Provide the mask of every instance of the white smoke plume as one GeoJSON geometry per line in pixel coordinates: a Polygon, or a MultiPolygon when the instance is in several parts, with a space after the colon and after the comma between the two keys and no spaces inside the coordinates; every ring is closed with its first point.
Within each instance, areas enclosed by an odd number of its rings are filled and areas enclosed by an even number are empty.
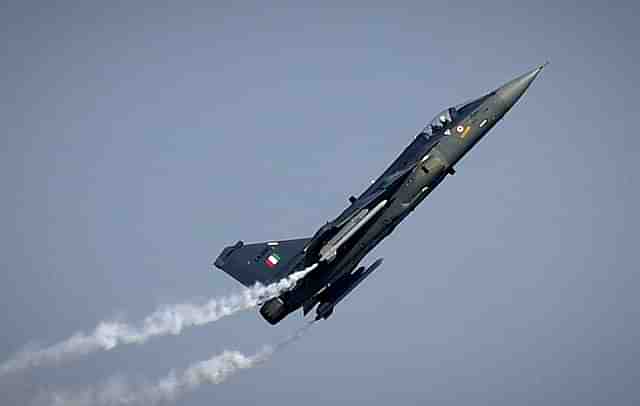
{"type": "Polygon", "coordinates": [[[26,348],[0,365],[0,376],[38,366],[55,363],[77,358],[98,351],[109,351],[122,344],[143,344],[151,337],[169,335],[178,335],[187,327],[204,325],[246,309],[252,308],[290,288],[313,268],[309,268],[292,274],[278,282],[265,286],[258,284],[238,294],[212,299],[201,305],[186,303],[161,307],[148,316],[138,326],[116,321],[101,321],[91,333],[77,332],[67,339],[45,348],[26,348]]]}
{"type": "Polygon", "coordinates": [[[277,352],[300,338],[309,329],[313,322],[309,322],[284,340],[273,346],[266,346],[260,351],[252,355],[246,355],[236,351],[225,351],[207,360],[195,363],[180,372],[172,371],[167,375],[154,383],[149,383],[136,386],[129,384],[123,379],[114,378],[102,385],[74,392],[57,392],[44,395],[34,403],[50,406],[105,406],[128,405],[156,405],[174,401],[184,394],[195,390],[205,384],[219,384],[240,370],[252,368],[265,362],[277,352]]]}

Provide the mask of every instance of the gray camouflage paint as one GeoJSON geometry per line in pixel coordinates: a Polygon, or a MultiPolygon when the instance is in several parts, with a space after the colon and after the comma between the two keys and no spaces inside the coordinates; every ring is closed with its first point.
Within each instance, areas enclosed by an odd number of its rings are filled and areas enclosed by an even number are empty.
{"type": "MultiPolygon", "coordinates": [[[[365,404],[372,405],[429,403],[510,405],[637,404],[640,398],[636,377],[640,375],[637,254],[639,200],[636,162],[640,146],[632,118],[637,117],[638,3],[629,2],[482,2],[324,3],[320,5],[208,2],[129,2],[125,3],[9,1],[0,10],[2,74],[0,78],[3,135],[0,153],[2,271],[0,275],[0,358],[7,359],[29,341],[53,343],[115,314],[137,321],[160,304],[223,295],[238,288],[236,282],[208,270],[208,263],[229,240],[284,238],[305,234],[345,206],[347,196],[361,190],[440,108],[491,90],[494,85],[548,58],[552,64],[520,102],[457,167],[460,173],[447,181],[370,256],[386,258],[374,275],[340,304],[340,312],[265,365],[180,399],[182,405],[277,403],[283,405],[365,404]]],[[[79,362],[8,377],[0,381],[0,404],[25,404],[44,387],[80,387],[104,380],[113,373],[153,379],[229,348],[252,352],[294,330],[301,322],[293,316],[274,329],[251,311],[198,330],[95,356],[79,362]]]]}

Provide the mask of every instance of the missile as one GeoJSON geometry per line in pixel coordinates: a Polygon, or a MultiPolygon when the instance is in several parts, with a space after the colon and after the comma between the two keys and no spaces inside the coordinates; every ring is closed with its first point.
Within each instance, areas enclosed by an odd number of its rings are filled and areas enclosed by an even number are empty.
{"type": "Polygon", "coordinates": [[[370,210],[364,209],[359,213],[348,223],[344,226],[342,230],[327,243],[320,251],[320,260],[318,261],[331,262],[336,257],[338,249],[345,243],[363,226],[386,205],[387,200],[383,200],[370,210]]]}
{"type": "Polygon", "coordinates": [[[317,301],[319,303],[316,312],[315,320],[326,319],[332,314],[336,305],[368,276],[384,261],[380,258],[367,268],[361,267],[352,272],[341,277],[327,288],[319,294],[317,301]]]}

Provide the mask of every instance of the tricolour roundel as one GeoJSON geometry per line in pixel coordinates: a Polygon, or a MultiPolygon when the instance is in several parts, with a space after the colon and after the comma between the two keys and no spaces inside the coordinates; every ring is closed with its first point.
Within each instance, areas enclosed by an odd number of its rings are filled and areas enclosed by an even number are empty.
{"type": "Polygon", "coordinates": [[[456,130],[458,133],[462,133],[464,131],[464,127],[462,126],[457,126],[456,130]]]}

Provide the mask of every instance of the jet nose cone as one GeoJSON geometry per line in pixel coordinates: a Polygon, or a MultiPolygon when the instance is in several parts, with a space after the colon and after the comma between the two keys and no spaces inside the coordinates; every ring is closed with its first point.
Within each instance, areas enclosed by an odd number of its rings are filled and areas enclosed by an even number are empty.
{"type": "Polygon", "coordinates": [[[548,62],[510,81],[499,88],[496,92],[497,95],[502,101],[506,110],[510,109],[524,93],[543,68],[548,64],[548,62]]]}

